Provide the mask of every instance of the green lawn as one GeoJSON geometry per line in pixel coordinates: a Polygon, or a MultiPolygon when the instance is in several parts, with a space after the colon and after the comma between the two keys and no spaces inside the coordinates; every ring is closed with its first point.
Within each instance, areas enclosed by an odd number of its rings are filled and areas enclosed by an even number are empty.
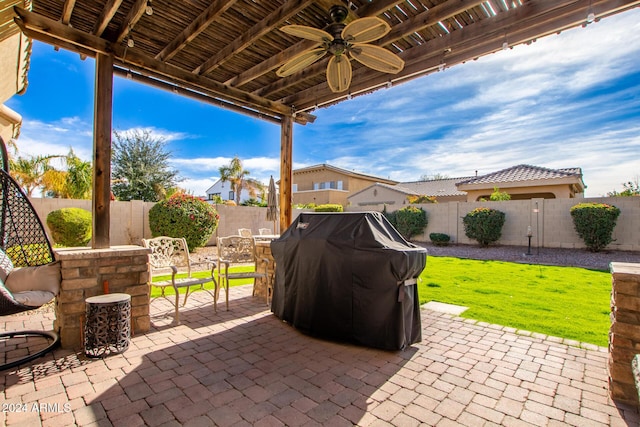
{"type": "Polygon", "coordinates": [[[594,344],[607,347],[610,321],[611,274],[607,272],[571,267],[544,266],[495,261],[486,261],[430,256],[426,268],[420,276],[419,289],[420,303],[435,301],[469,307],[461,316],[467,318],[594,344]]]}
{"type": "MultiPolygon", "coordinates": [[[[611,273],[572,267],[555,267],[495,261],[485,261],[429,256],[426,268],[420,276],[419,287],[420,304],[435,301],[469,307],[462,317],[603,346],[608,345],[611,281],[611,273]]],[[[231,280],[230,287],[253,283],[252,279],[231,280]]],[[[210,271],[203,271],[192,274],[197,277],[209,277],[210,271]]],[[[234,267],[231,271],[250,271],[252,267],[234,267]]],[[[167,280],[171,275],[154,277],[154,280],[167,280]]],[[[159,295],[159,288],[153,288],[152,297],[159,295]]],[[[206,288],[214,288],[209,283],[206,288]]],[[[174,292],[167,288],[168,293],[174,292]]]]}
{"type": "MultiPolygon", "coordinates": [[[[253,283],[253,279],[234,279],[229,282],[230,287],[238,286],[253,283]]],[[[229,268],[229,272],[246,272],[254,270],[252,266],[238,266],[229,268]]],[[[212,276],[210,270],[200,271],[192,272],[192,277],[197,278],[203,278],[212,276]]],[[[171,280],[171,274],[167,274],[165,275],[159,275],[153,278],[154,283],[156,281],[171,280]]],[[[154,287],[151,290],[151,298],[161,295],[161,289],[154,287]]],[[[168,288],[165,291],[166,296],[175,294],[172,288],[168,288]]],[[[214,283],[210,282],[205,285],[205,289],[214,289],[214,283]]],[[[182,273],[177,275],[178,278],[186,277],[186,273],[182,273]]],[[[186,290],[186,288],[182,288],[178,290],[182,295],[186,290]]],[[[214,273],[215,280],[218,280],[217,275],[217,269],[214,273]]]]}

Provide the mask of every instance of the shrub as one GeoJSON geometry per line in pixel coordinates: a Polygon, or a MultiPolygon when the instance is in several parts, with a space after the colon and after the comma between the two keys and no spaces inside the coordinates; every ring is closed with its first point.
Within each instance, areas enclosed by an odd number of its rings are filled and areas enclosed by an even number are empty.
{"type": "Polygon", "coordinates": [[[52,211],[47,215],[46,222],[55,243],[62,246],[71,247],[85,246],[90,242],[92,235],[92,215],[89,211],[79,208],[70,207],[52,211]]]}
{"type": "Polygon", "coordinates": [[[316,212],[343,212],[343,206],[339,204],[322,204],[324,205],[319,205],[314,208],[315,213],[316,212]]]}
{"type": "Polygon", "coordinates": [[[477,240],[481,246],[486,246],[497,241],[501,236],[501,231],[505,221],[505,213],[491,208],[476,208],[463,217],[463,223],[466,236],[471,239],[477,240]]]}
{"type": "Polygon", "coordinates": [[[427,213],[421,208],[413,206],[409,206],[390,213],[386,213],[386,207],[383,213],[389,221],[405,239],[409,240],[413,236],[421,234],[427,226],[428,222],[427,217],[427,213]]]}
{"type": "Polygon", "coordinates": [[[421,196],[408,196],[407,199],[408,200],[410,204],[422,204],[433,203],[437,203],[436,197],[434,196],[429,196],[423,195],[421,196]]]}
{"type": "Polygon", "coordinates": [[[450,241],[450,236],[446,234],[442,233],[431,233],[430,232],[429,237],[433,244],[437,246],[447,246],[450,241]]]}
{"type": "Polygon", "coordinates": [[[154,205],[149,212],[149,224],[153,237],[161,236],[182,237],[186,239],[189,251],[193,251],[195,248],[204,246],[214,232],[218,224],[219,216],[213,206],[198,198],[182,193],[173,195],[169,198],[154,205]]]}
{"type": "Polygon", "coordinates": [[[620,209],[612,205],[597,203],[580,203],[570,208],[570,213],[573,220],[575,229],[580,237],[582,238],[589,251],[598,252],[613,241],[612,234],[616,224],[617,219],[620,214],[620,209]]]}
{"type": "Polygon", "coordinates": [[[507,192],[501,192],[498,187],[494,187],[494,191],[490,196],[490,201],[508,201],[512,198],[511,197],[507,192]]]}

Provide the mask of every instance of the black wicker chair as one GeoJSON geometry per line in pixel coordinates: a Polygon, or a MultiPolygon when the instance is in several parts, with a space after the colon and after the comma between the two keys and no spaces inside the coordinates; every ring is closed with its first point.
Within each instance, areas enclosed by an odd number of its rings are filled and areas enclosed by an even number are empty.
{"type": "MultiPolygon", "coordinates": [[[[0,137],[0,164],[2,168],[0,172],[0,248],[10,259],[14,267],[34,267],[48,264],[54,262],[54,255],[42,223],[28,198],[17,183],[9,174],[9,165],[7,151],[4,142],[0,137]]],[[[33,360],[51,351],[59,345],[60,340],[58,334],[52,331],[45,331],[27,330],[0,333],[0,340],[5,340],[15,337],[43,337],[49,342],[45,347],[19,359],[0,365],[0,371],[12,368],[33,360]]],[[[2,282],[0,286],[0,315],[8,315],[37,308],[33,306],[20,303],[2,282]]],[[[6,357],[0,360],[6,361],[6,357]]]]}

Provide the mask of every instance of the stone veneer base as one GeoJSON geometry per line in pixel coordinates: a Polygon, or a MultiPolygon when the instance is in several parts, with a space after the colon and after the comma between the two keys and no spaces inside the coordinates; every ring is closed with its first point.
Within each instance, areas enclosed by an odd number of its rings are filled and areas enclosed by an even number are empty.
{"type": "Polygon", "coordinates": [[[56,300],[54,328],[60,335],[62,347],[66,349],[82,349],[82,330],[85,314],[85,298],[104,294],[105,280],[108,285],[108,293],[125,293],[131,295],[131,311],[132,329],[134,333],[147,332],[150,328],[149,302],[150,298],[148,281],[149,277],[148,256],[150,249],[134,245],[124,245],[101,249],[92,249],[87,247],[65,248],[55,249],[56,259],[61,261],[62,280],[60,292],[56,300]]]}

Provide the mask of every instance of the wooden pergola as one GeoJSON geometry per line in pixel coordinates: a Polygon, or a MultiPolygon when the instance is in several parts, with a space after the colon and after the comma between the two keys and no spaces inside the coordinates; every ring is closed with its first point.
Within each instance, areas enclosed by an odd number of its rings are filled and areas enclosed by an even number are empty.
{"type": "Polygon", "coordinates": [[[32,11],[16,8],[16,22],[28,37],[96,59],[96,76],[94,134],[93,248],[109,248],[110,163],[112,124],[112,87],[115,74],[273,122],[281,125],[280,210],[280,230],[286,229],[291,221],[293,124],[314,122],[313,110],[434,72],[496,51],[591,22],[639,6],[640,0],[361,0],[347,2],[335,0],[31,0],[32,11]],[[374,43],[398,55],[406,64],[399,74],[385,74],[363,66],[353,60],[353,79],[347,92],[333,93],[328,86],[325,75],[328,56],[299,72],[282,79],[274,72],[289,59],[315,44],[280,31],[283,25],[296,24],[325,29],[329,22],[328,9],[335,4],[347,6],[350,13],[346,21],[371,16],[379,17],[391,26],[391,32],[374,43]]]}

